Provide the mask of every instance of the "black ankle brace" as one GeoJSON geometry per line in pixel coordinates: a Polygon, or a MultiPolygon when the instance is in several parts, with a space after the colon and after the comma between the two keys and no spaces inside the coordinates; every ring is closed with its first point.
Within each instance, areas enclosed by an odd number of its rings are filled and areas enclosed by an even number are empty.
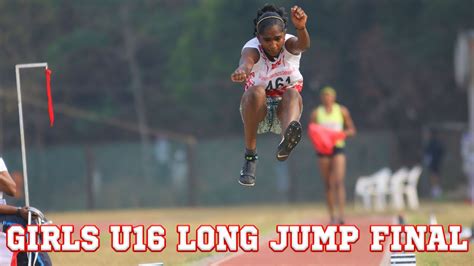
{"type": "Polygon", "coordinates": [[[249,161],[253,161],[258,160],[258,155],[256,154],[246,154],[245,157],[246,160],[249,161]]]}

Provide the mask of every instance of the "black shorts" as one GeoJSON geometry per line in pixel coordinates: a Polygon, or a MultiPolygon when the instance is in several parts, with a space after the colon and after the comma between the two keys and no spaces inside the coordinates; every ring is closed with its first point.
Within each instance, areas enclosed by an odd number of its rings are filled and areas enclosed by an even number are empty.
{"type": "Polygon", "coordinates": [[[330,154],[322,154],[318,152],[317,151],[317,156],[320,157],[332,157],[338,154],[344,154],[344,148],[342,147],[336,147],[332,150],[334,151],[330,154]]]}

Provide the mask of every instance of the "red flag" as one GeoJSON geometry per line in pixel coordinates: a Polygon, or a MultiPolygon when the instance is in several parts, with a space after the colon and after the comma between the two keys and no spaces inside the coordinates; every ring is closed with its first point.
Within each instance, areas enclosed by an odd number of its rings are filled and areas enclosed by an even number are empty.
{"type": "Polygon", "coordinates": [[[314,147],[319,153],[324,154],[332,154],[335,145],[337,141],[342,140],[346,138],[346,134],[341,131],[335,131],[324,127],[314,123],[310,123],[308,127],[308,134],[311,141],[314,147]]]}
{"type": "Polygon", "coordinates": [[[45,72],[46,78],[46,88],[48,100],[48,109],[50,122],[50,126],[52,127],[54,123],[54,112],[52,96],[51,89],[51,76],[52,72],[50,69],[46,68],[45,72]]]}
{"type": "Polygon", "coordinates": [[[19,251],[15,251],[17,252],[13,252],[12,259],[10,265],[11,266],[17,266],[17,257],[19,253],[19,251]]]}

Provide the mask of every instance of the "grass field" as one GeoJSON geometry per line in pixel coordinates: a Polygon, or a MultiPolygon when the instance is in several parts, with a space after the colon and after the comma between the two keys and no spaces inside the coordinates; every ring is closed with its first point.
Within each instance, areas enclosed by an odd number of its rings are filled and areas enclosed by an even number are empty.
{"type": "MultiPolygon", "coordinates": [[[[474,208],[468,204],[462,203],[424,203],[419,211],[415,212],[410,212],[406,214],[407,224],[427,224],[430,214],[435,214],[438,223],[446,226],[450,224],[460,224],[466,226],[471,226],[474,222],[474,208]]],[[[438,265],[474,265],[474,251],[471,243],[469,252],[457,253],[417,253],[417,261],[418,265],[429,265],[433,266],[438,265]]]]}
{"type": "MultiPolygon", "coordinates": [[[[155,262],[163,262],[167,265],[189,265],[214,253],[176,253],[177,235],[175,231],[176,224],[190,224],[192,231],[202,224],[254,224],[260,229],[260,238],[275,232],[275,224],[293,223],[292,224],[310,221],[319,221],[323,223],[327,221],[325,206],[321,204],[299,204],[297,205],[263,205],[252,207],[245,206],[206,208],[145,209],[139,210],[111,211],[56,213],[49,213],[48,217],[58,224],[73,224],[77,225],[90,224],[96,224],[101,230],[101,248],[95,253],[52,253],[51,257],[55,265],[136,265],[140,263],[155,262]],[[134,253],[130,251],[123,253],[117,253],[111,249],[108,225],[117,223],[139,225],[162,224],[167,230],[167,247],[162,253],[134,253]]],[[[470,225],[474,220],[474,210],[466,203],[423,203],[420,211],[404,213],[408,223],[421,224],[427,224],[430,213],[435,213],[439,223],[444,225],[453,224],[470,225]]],[[[417,253],[418,265],[473,265],[474,259],[474,253],[471,248],[470,252],[453,254],[443,253],[417,253]]],[[[370,214],[350,207],[347,216],[361,216],[370,214]]],[[[396,214],[387,212],[381,215],[392,215],[396,214]]]]}

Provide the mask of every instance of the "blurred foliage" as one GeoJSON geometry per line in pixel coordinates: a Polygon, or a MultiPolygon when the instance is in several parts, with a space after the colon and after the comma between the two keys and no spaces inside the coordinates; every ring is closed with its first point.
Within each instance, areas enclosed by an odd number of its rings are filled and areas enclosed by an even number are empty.
{"type": "MultiPolygon", "coordinates": [[[[238,107],[242,91],[241,85],[230,83],[229,75],[237,66],[242,45],[253,36],[253,22],[257,9],[268,1],[247,1],[194,0],[80,1],[41,0],[23,1],[6,0],[0,2],[0,81],[2,90],[12,90],[15,85],[13,67],[16,63],[47,61],[53,70],[53,90],[55,102],[81,108],[98,114],[105,119],[109,118],[136,121],[130,84],[131,76],[124,54],[123,23],[130,23],[137,48],[136,56],[139,66],[149,126],[204,136],[235,134],[242,129],[238,107]],[[129,13],[130,21],[124,22],[119,13],[125,5],[129,13]]],[[[318,101],[318,89],[325,84],[332,84],[338,90],[339,100],[350,109],[358,128],[383,128],[404,129],[440,121],[466,120],[466,91],[455,89],[452,64],[453,49],[457,34],[461,30],[474,27],[474,0],[321,0],[317,1],[275,1],[289,10],[293,4],[300,4],[309,15],[308,28],[312,38],[312,46],[303,56],[301,69],[305,78],[304,99],[305,105],[304,122],[318,101]]],[[[118,130],[111,128],[96,129],[97,125],[70,117],[63,117],[60,121],[63,130],[58,141],[97,139],[104,135],[108,138],[124,137],[118,130]]],[[[6,109],[2,103],[3,126],[16,128],[16,110],[6,109]]],[[[288,33],[295,33],[290,24],[288,33]]]]}

